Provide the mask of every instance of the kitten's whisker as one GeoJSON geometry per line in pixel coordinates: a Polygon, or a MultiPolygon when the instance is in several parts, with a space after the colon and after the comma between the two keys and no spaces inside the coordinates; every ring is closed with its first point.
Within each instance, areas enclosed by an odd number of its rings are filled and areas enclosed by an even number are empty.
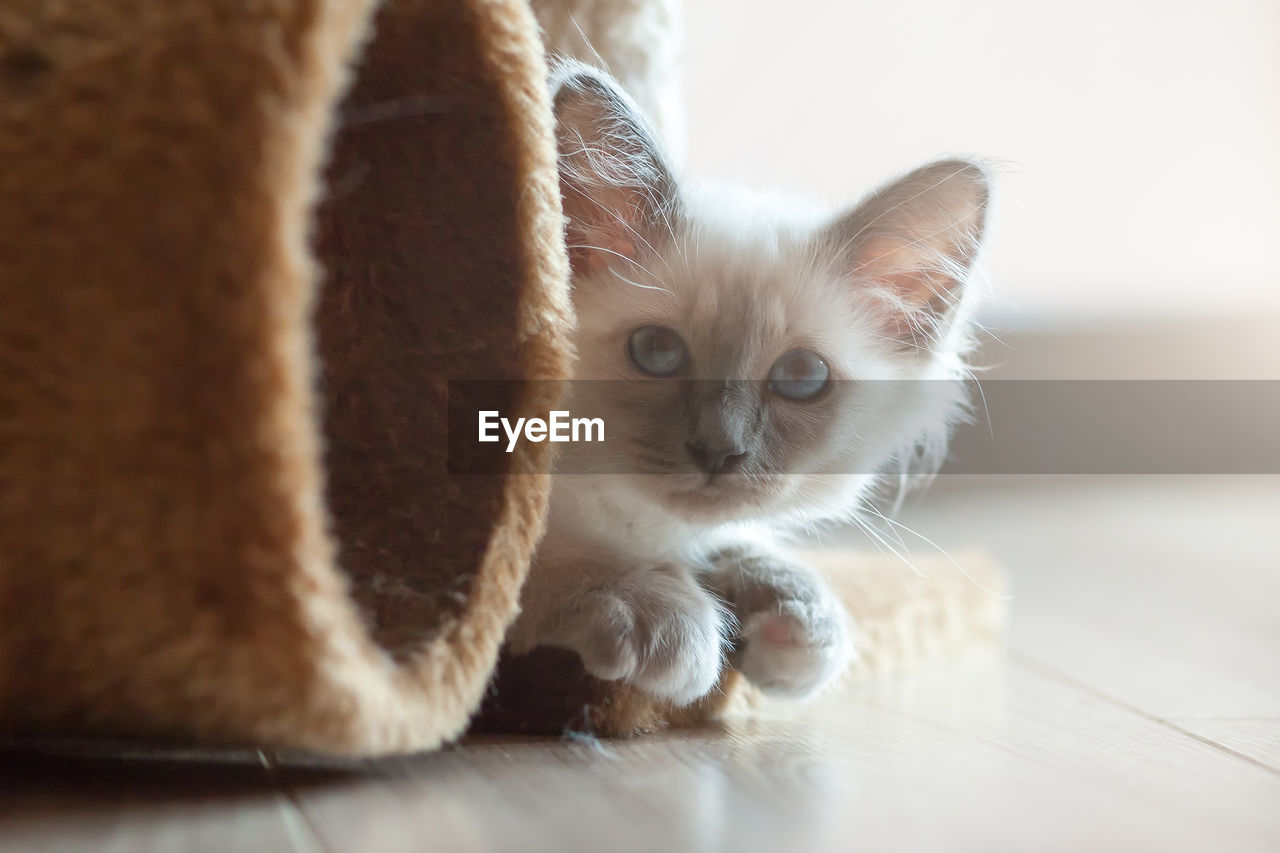
{"type": "Polygon", "coordinates": [[[655,278],[658,278],[640,262],[616,251],[605,247],[589,244],[566,244],[566,249],[581,249],[605,252],[615,256],[636,266],[643,272],[655,278]]]}
{"type": "Polygon", "coordinates": [[[884,538],[883,535],[867,522],[863,520],[863,530],[883,544],[896,556],[900,559],[918,576],[923,578],[928,577],[901,551],[900,551],[884,538]]]}
{"type": "MultiPolygon", "coordinates": [[[[873,504],[869,502],[866,498],[862,498],[863,508],[870,511],[877,517],[884,521],[888,522],[891,520],[886,516],[873,504]]],[[[891,529],[890,531],[881,531],[888,535],[892,535],[896,542],[904,548],[909,547],[903,538],[900,532],[891,529]]]]}
{"type": "Polygon", "coordinates": [[[886,522],[916,537],[934,549],[945,558],[968,580],[980,590],[1001,600],[1012,600],[1012,596],[991,590],[969,574],[957,560],[932,540],[915,530],[904,524],[878,513],[886,522]]]}
{"type": "Polygon", "coordinates": [[[657,291],[668,295],[672,295],[670,290],[660,286],[646,285],[636,282],[620,274],[611,266],[607,268],[609,272],[617,278],[629,284],[642,289],[657,291]]]}
{"type": "MultiPolygon", "coordinates": [[[[873,538],[872,543],[891,567],[900,581],[911,597],[914,603],[919,603],[913,588],[901,572],[895,560],[891,558],[888,552],[873,538]]],[[[855,517],[851,520],[865,532],[870,533],[865,524],[859,519],[855,517]]]]}

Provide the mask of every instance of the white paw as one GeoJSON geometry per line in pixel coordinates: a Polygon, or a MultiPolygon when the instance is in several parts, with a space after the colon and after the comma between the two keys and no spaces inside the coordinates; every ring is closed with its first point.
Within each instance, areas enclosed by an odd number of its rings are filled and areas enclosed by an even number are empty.
{"type": "Polygon", "coordinates": [[[626,582],[591,595],[580,605],[575,616],[581,621],[571,633],[575,639],[571,643],[589,673],[604,680],[625,680],[653,695],[683,706],[708,693],[716,684],[723,668],[725,639],[729,617],[716,601],[678,567],[662,567],[629,576],[626,582]]]}
{"type": "Polygon", "coordinates": [[[769,609],[743,614],[736,668],[750,681],[767,694],[797,698],[810,696],[820,691],[846,670],[854,656],[851,627],[845,609],[830,591],[821,585],[808,588],[804,597],[778,599],[769,609]]]}

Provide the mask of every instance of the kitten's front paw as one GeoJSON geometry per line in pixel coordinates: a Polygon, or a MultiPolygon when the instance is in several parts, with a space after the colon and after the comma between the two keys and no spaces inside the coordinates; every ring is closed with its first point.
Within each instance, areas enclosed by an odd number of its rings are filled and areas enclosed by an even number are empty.
{"type": "Polygon", "coordinates": [[[589,673],[604,680],[625,680],[658,697],[683,706],[708,693],[716,684],[722,671],[728,614],[680,568],[664,566],[632,576],[625,584],[593,593],[578,614],[582,620],[574,646],[589,673]]]}
{"type": "Polygon", "coordinates": [[[733,664],[747,679],[768,694],[799,698],[813,695],[831,682],[848,667],[854,656],[851,625],[844,607],[819,576],[802,567],[778,563],[755,573],[756,581],[739,590],[733,601],[741,626],[735,645],[733,664]]]}

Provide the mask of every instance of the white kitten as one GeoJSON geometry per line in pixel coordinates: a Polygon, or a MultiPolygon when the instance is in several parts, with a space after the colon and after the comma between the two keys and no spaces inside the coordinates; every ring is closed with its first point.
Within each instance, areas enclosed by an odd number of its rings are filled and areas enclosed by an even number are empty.
{"type": "Polygon", "coordinates": [[[578,64],[565,64],[553,75],[562,185],[572,263],[578,361],[569,409],[604,418],[609,441],[568,445],[556,468],[548,533],[539,548],[508,643],[518,653],[544,643],[573,649],[598,678],[627,680],[660,697],[686,704],[712,689],[728,654],[732,664],[766,692],[799,697],[820,690],[848,664],[853,648],[843,608],[816,572],[788,558],[773,542],[779,534],[858,513],[880,477],[938,463],[964,399],[959,383],[968,342],[966,281],[982,235],[988,194],[983,169],[964,160],[932,163],[881,189],[848,213],[829,220],[740,196],[696,190],[678,182],[638,109],[607,75],[578,64]]]}

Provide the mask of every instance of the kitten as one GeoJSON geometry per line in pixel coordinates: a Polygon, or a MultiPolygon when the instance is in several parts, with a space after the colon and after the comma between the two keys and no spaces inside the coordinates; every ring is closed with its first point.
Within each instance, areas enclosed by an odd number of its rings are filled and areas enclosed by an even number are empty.
{"type": "Polygon", "coordinates": [[[609,434],[605,444],[566,444],[553,479],[549,524],[523,593],[521,612],[507,639],[516,654],[543,644],[573,649],[596,678],[625,680],[652,694],[683,705],[712,690],[726,661],[767,693],[800,697],[819,691],[848,665],[854,649],[844,610],[823,579],[774,544],[780,534],[857,514],[882,476],[940,461],[951,425],[965,407],[959,384],[912,381],[962,377],[968,340],[968,276],[984,227],[988,195],[985,172],[972,162],[946,161],[925,166],[879,190],[849,212],[829,220],[736,196],[706,193],[678,181],[644,117],[609,76],[580,64],[565,63],[552,79],[576,313],[577,380],[573,384],[568,409],[602,416],[609,434]]]}

